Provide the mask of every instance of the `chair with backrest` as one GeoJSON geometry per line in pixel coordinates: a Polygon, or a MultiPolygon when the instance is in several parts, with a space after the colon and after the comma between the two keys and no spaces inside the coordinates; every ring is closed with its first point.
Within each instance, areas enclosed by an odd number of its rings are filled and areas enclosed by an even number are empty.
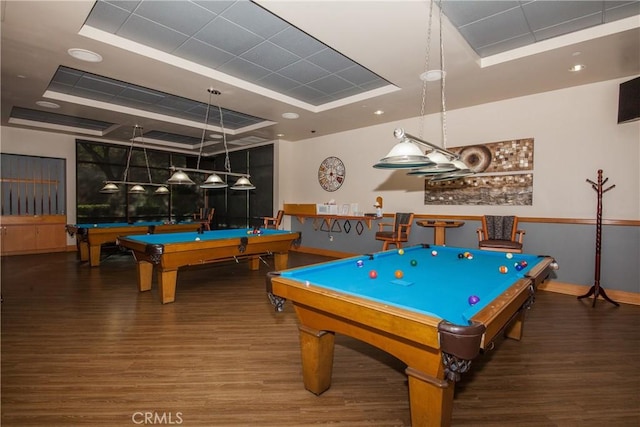
{"type": "Polygon", "coordinates": [[[383,245],[382,250],[388,250],[389,245],[394,245],[398,248],[402,248],[402,243],[407,242],[410,234],[411,228],[414,218],[414,213],[396,213],[394,217],[394,223],[386,223],[382,222],[378,223],[378,230],[375,235],[376,240],[380,240],[384,242],[383,245]]]}
{"type": "Polygon", "coordinates": [[[480,249],[493,251],[522,253],[523,249],[523,238],[525,231],[518,228],[518,216],[494,216],[488,215],[482,217],[482,227],[477,229],[478,239],[480,249]]]}
{"type": "Polygon", "coordinates": [[[194,214],[194,220],[200,223],[203,229],[210,230],[210,226],[213,219],[213,216],[215,212],[215,208],[200,208],[199,211],[194,214]]]}
{"type": "Polygon", "coordinates": [[[277,229],[279,228],[284,215],[284,210],[279,210],[275,216],[273,217],[262,217],[263,221],[263,228],[267,229],[269,228],[273,229],[277,229]]]}

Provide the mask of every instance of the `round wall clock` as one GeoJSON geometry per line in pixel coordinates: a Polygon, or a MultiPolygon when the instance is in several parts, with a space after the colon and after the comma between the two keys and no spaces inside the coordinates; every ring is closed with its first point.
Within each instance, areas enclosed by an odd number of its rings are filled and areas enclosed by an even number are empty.
{"type": "Polygon", "coordinates": [[[338,158],[331,156],[333,157],[328,157],[322,161],[318,170],[318,179],[319,183],[323,189],[330,192],[335,191],[340,188],[344,181],[346,171],[344,163],[338,158]]]}

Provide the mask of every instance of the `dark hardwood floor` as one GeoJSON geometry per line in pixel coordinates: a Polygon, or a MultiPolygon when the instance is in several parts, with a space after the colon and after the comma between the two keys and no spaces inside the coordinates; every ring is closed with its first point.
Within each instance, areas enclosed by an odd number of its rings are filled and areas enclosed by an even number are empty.
{"type": "MultiPolygon", "coordinates": [[[[302,384],[296,317],[289,303],[282,314],[274,312],[265,294],[264,277],[269,268],[262,264],[259,272],[248,271],[246,263],[230,263],[180,270],[175,304],[160,305],[155,286],[151,292],[138,293],[135,282],[135,265],[130,255],[113,255],[95,269],[78,263],[74,253],[2,257],[1,426],[123,426],[156,424],[194,426],[406,426],[410,424],[405,367],[390,355],[347,337],[337,336],[332,388],[319,397],[307,392],[302,384]]],[[[640,426],[640,307],[624,305],[618,308],[601,300],[592,309],[590,300],[578,301],[575,297],[539,291],[536,302],[528,314],[523,341],[499,340],[494,350],[480,356],[457,386],[453,414],[454,426],[640,426]]],[[[321,261],[321,257],[292,253],[289,266],[321,261]]]]}

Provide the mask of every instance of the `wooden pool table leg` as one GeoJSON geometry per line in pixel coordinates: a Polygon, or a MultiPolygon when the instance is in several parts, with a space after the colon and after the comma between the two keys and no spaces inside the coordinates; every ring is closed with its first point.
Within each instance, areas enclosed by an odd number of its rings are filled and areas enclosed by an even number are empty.
{"type": "Polygon", "coordinates": [[[170,303],[175,301],[175,296],[177,276],[177,269],[173,270],[164,270],[158,269],[158,285],[159,293],[161,300],[162,304],[170,303]]]}
{"type": "Polygon", "coordinates": [[[279,271],[287,269],[288,263],[288,252],[283,252],[285,253],[275,253],[274,255],[274,259],[275,267],[276,271],[279,271]]]}
{"type": "Polygon", "coordinates": [[[410,367],[405,370],[408,376],[410,405],[411,415],[411,425],[415,426],[436,427],[445,427],[450,426],[452,414],[455,383],[450,383],[443,379],[435,378],[410,367]]]}
{"type": "Polygon", "coordinates": [[[523,329],[526,311],[527,310],[521,310],[510,323],[506,327],[504,333],[505,337],[516,340],[521,340],[523,333],[523,329]]]}
{"type": "Polygon", "coordinates": [[[101,246],[99,245],[91,245],[93,246],[89,246],[90,264],[91,267],[96,267],[100,265],[101,246]]]}
{"type": "Polygon", "coordinates": [[[80,261],[85,262],[89,260],[89,247],[88,242],[84,241],[79,241],[77,242],[77,246],[79,253],[79,257],[80,261]]]}
{"type": "Polygon", "coordinates": [[[249,260],[249,270],[250,270],[254,271],[259,270],[259,257],[255,256],[257,257],[251,257],[249,260]]]}
{"type": "Polygon", "coordinates": [[[152,284],[152,280],[153,264],[147,261],[141,260],[137,261],[138,284],[138,288],[140,292],[142,292],[151,290],[152,284]]]}
{"type": "Polygon", "coordinates": [[[301,325],[299,327],[303,374],[303,380],[305,388],[318,396],[329,388],[331,384],[332,374],[335,334],[327,331],[320,331],[301,325]]]}

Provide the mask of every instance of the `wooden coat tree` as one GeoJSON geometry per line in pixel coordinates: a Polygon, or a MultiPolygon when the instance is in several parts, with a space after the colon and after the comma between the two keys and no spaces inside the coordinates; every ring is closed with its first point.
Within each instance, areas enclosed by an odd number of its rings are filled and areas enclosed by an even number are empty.
{"type": "Polygon", "coordinates": [[[596,242],[595,265],[595,275],[594,284],[586,294],[578,297],[578,299],[586,298],[593,295],[593,307],[595,307],[596,301],[599,295],[607,301],[619,307],[619,304],[608,297],[604,289],[600,285],[601,246],[602,230],[602,194],[616,187],[612,184],[609,188],[603,189],[604,184],[608,181],[608,178],[602,180],[602,170],[597,170],[598,176],[597,183],[587,179],[586,181],[591,184],[593,189],[597,192],[597,207],[596,230],[596,242]]]}

